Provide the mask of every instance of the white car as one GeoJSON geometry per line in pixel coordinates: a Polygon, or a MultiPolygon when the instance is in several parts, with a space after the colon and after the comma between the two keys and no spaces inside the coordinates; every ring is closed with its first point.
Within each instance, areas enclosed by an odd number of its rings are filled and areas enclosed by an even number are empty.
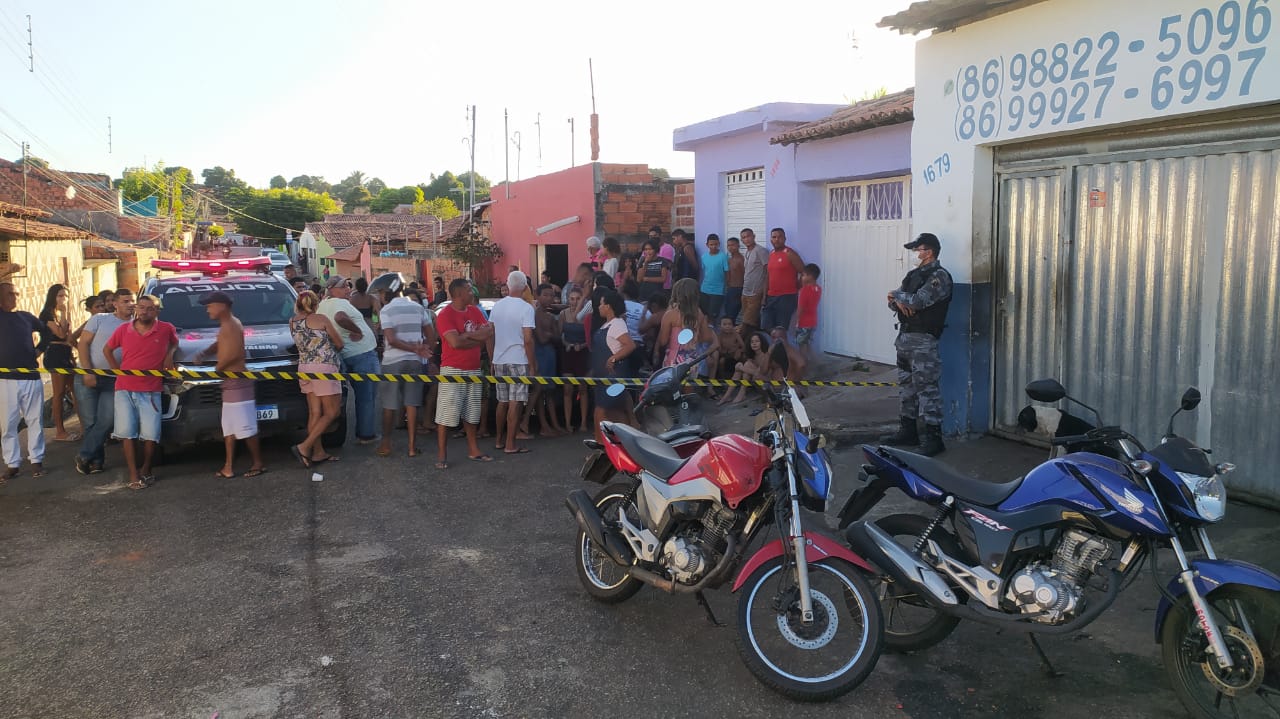
{"type": "Polygon", "coordinates": [[[283,269],[292,262],[287,256],[277,250],[264,248],[261,251],[261,255],[270,258],[271,262],[271,272],[279,276],[283,276],[283,269]]]}

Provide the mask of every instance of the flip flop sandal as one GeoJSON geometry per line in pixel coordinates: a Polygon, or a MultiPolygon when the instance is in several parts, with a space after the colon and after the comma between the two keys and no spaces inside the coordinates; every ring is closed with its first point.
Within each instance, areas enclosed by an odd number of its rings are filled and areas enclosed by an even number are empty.
{"type": "Polygon", "coordinates": [[[135,491],[145,489],[146,485],[141,481],[135,481],[131,482],[127,485],[129,489],[135,491]]]}
{"type": "Polygon", "coordinates": [[[375,450],[375,454],[380,457],[387,457],[391,456],[391,449],[384,449],[380,448],[375,450]]]}
{"type": "Polygon", "coordinates": [[[237,477],[234,473],[228,474],[224,474],[221,470],[215,471],[215,477],[223,479],[233,479],[237,477]]]}
{"type": "Polygon", "coordinates": [[[475,462],[490,462],[494,461],[492,457],[486,454],[482,454],[477,456],[469,456],[468,459],[475,462]]]}
{"type": "Polygon", "coordinates": [[[434,467],[438,470],[447,470],[450,465],[446,462],[436,462],[434,467]]]}
{"type": "Polygon", "coordinates": [[[419,450],[408,451],[407,456],[411,458],[415,458],[424,453],[419,450]]]}
{"type": "Polygon", "coordinates": [[[313,460],[310,459],[303,455],[297,444],[290,447],[291,454],[301,463],[304,468],[311,468],[313,460]]]}
{"type": "Polygon", "coordinates": [[[258,469],[252,469],[241,475],[244,478],[251,478],[260,476],[268,472],[267,468],[263,467],[258,469]]]}
{"type": "Polygon", "coordinates": [[[40,468],[33,468],[32,473],[32,478],[42,478],[47,474],[47,470],[42,467],[40,468]]]}
{"type": "Polygon", "coordinates": [[[312,458],[311,461],[314,464],[319,464],[329,462],[337,462],[341,460],[340,456],[333,455],[329,455],[321,459],[312,458]]]}
{"type": "Polygon", "coordinates": [[[513,451],[504,451],[504,454],[512,455],[519,454],[526,454],[532,451],[527,447],[522,447],[518,449],[513,451]]]}
{"type": "Polygon", "coordinates": [[[142,475],[141,478],[142,483],[146,486],[150,486],[156,484],[156,476],[153,474],[149,475],[142,475]]]}

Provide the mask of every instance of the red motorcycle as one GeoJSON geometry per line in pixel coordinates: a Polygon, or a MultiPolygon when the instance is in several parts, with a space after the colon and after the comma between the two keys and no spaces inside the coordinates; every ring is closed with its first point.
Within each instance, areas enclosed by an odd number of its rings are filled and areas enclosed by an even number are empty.
{"type": "Polygon", "coordinates": [[[565,502],[579,525],[575,549],[576,572],[591,597],[610,604],[625,601],[647,583],[668,593],[693,594],[712,622],[719,625],[702,592],[722,586],[736,575],[731,588],[738,594],[737,641],[741,657],[755,676],[771,688],[795,699],[814,701],[834,699],[858,686],[872,671],[882,650],[883,622],[879,602],[862,575],[874,570],[840,542],[803,530],[800,507],[822,513],[830,499],[831,466],[813,433],[799,397],[789,388],[783,397],[767,391],[772,418],[761,423],[756,440],[736,434],[706,440],[690,457],[681,457],[671,445],[623,424],[602,422],[600,440],[586,440],[588,446],[599,451],[582,469],[583,478],[607,484],[593,499],[584,489],[572,492],[565,502]],[[746,549],[771,525],[782,535],[746,558],[746,549]]]}

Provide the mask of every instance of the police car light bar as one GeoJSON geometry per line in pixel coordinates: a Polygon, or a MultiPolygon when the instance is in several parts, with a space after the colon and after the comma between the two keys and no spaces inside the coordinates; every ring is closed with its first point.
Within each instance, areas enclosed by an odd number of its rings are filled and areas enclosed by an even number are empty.
{"type": "Polygon", "coordinates": [[[208,274],[222,274],[232,270],[244,270],[267,267],[271,266],[271,258],[264,256],[251,258],[218,260],[166,260],[156,259],[151,262],[152,267],[156,269],[175,271],[190,271],[208,274]]]}

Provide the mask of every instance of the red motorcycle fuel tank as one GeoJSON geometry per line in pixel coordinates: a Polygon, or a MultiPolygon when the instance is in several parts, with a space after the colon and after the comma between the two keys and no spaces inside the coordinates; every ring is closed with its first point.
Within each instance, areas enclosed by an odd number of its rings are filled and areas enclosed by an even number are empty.
{"type": "Polygon", "coordinates": [[[738,435],[726,435],[708,440],[671,478],[667,484],[675,485],[704,477],[719,487],[726,503],[732,508],[736,508],[741,501],[755,493],[760,487],[764,471],[771,465],[771,452],[767,447],[744,436],[738,435]]]}

